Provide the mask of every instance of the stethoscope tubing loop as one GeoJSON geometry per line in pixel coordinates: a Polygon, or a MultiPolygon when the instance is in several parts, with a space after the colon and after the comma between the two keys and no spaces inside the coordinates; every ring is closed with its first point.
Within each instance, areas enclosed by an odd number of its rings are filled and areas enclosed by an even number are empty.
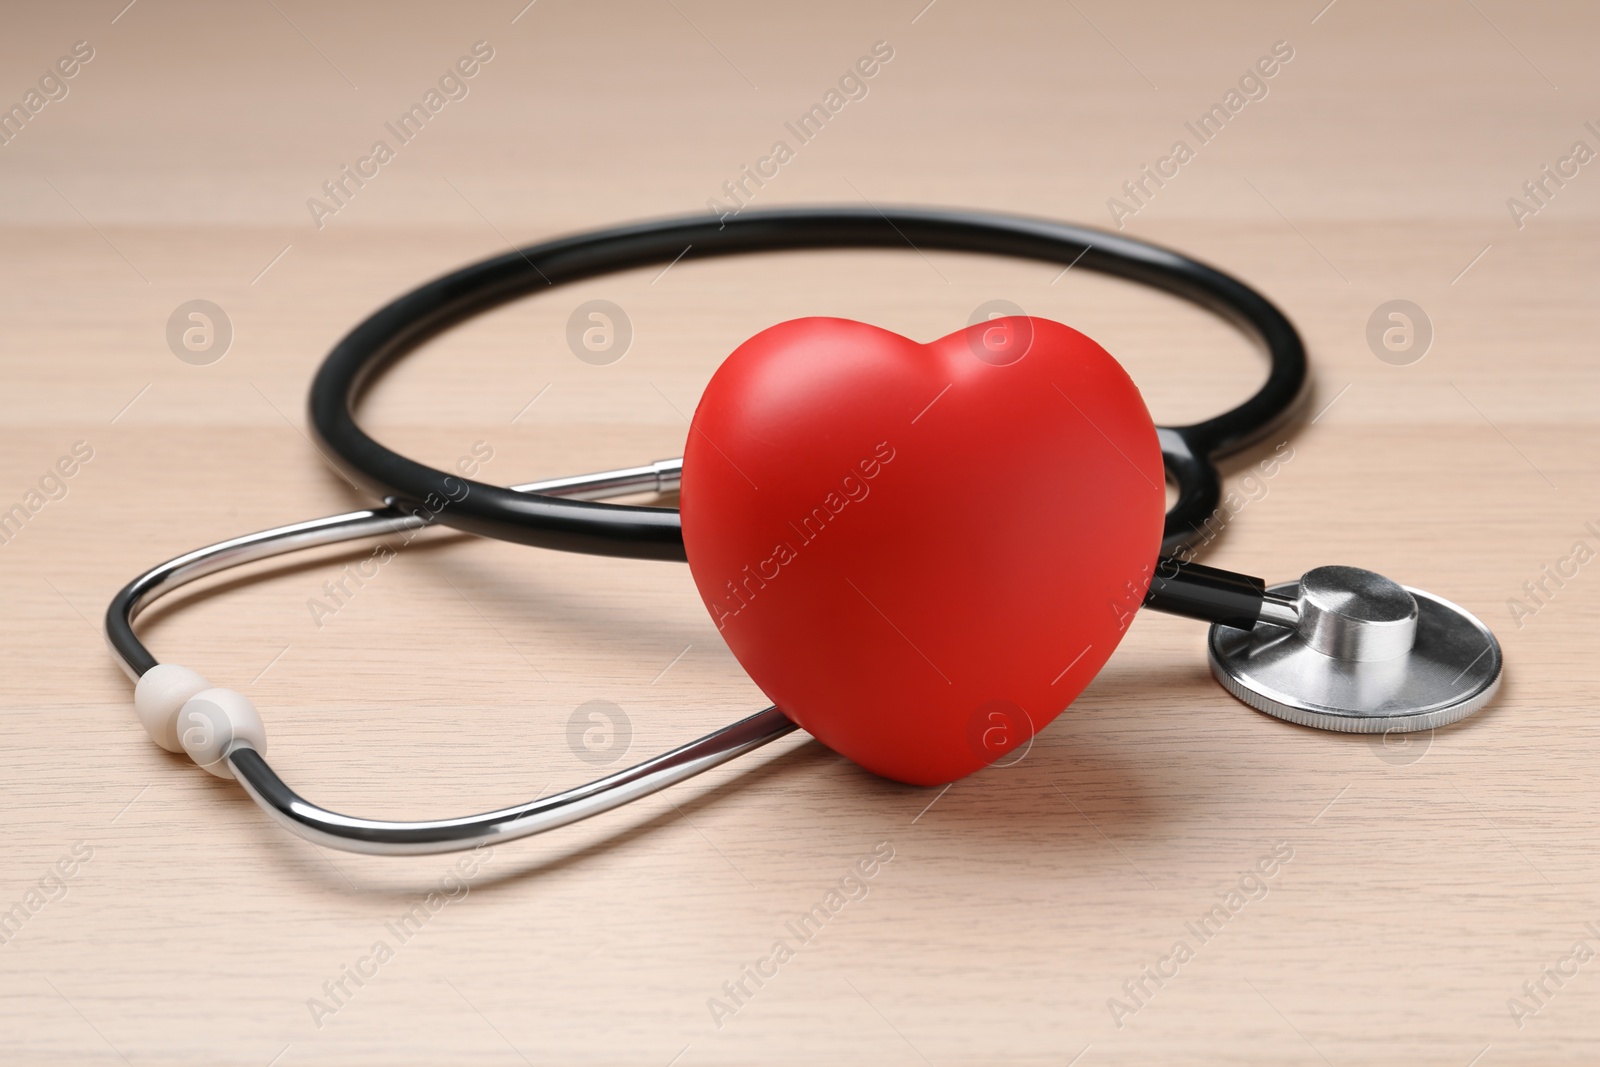
{"type": "MultiPolygon", "coordinates": [[[[1162,428],[1161,441],[1168,474],[1178,491],[1163,530],[1163,551],[1172,551],[1192,538],[1218,506],[1221,482],[1213,461],[1258,439],[1289,415],[1306,390],[1307,366],[1303,343],[1287,318],[1259,292],[1217,269],[1168,249],[1117,234],[1041,219],[991,213],[921,208],[819,207],[752,211],[722,218],[700,215],[637,224],[555,239],[472,264],[418,287],[370,315],[335,346],[315,375],[310,396],[310,427],[349,478],[391,503],[418,502],[443,492],[455,475],[420,464],[380,444],[359,426],[354,410],[364,390],[384,368],[448,326],[528,294],[619,271],[740,254],[827,249],[911,249],[1000,255],[1077,266],[1153,286],[1218,313],[1254,336],[1270,356],[1268,378],[1252,396],[1224,414],[1188,426],[1162,428]]],[[[471,481],[466,498],[439,521],[473,533],[545,548],[635,558],[684,561],[681,525],[674,509],[552,499],[471,481]]]]}

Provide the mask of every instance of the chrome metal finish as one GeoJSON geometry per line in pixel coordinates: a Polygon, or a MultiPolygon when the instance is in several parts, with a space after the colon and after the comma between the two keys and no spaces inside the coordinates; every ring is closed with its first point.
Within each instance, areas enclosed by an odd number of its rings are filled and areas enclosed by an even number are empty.
{"type": "Polygon", "coordinates": [[[1264,596],[1258,620],[1272,625],[1293,628],[1299,624],[1299,610],[1298,601],[1269,591],[1264,596]]]}
{"type": "Polygon", "coordinates": [[[514,491],[581,500],[597,500],[643,492],[666,493],[677,491],[681,482],[682,458],[673,458],[638,467],[626,468],[595,474],[574,476],[547,480],[539,483],[511,487],[514,491]]]}
{"type": "Polygon", "coordinates": [[[554,795],[486,813],[450,819],[418,821],[383,821],[340,815],[306,801],[287,787],[257,751],[244,745],[227,755],[236,776],[256,802],[284,827],[317,844],[348,851],[389,855],[438,853],[500,843],[554,829],[612,809],[682,781],[792,732],[798,727],[775,708],[771,708],[628,769],[554,795]]]}
{"type": "Polygon", "coordinates": [[[1411,650],[1415,639],[1419,609],[1413,596],[1398,584],[1373,572],[1345,566],[1325,566],[1308,571],[1299,581],[1297,632],[1310,648],[1336,659],[1363,661],[1390,660],[1411,650]]]}
{"type": "Polygon", "coordinates": [[[1268,600],[1292,598],[1299,604],[1301,622],[1291,627],[1259,623],[1249,631],[1213,624],[1207,641],[1212,674],[1229,693],[1255,709],[1300,724],[1333,731],[1371,733],[1420,731],[1446,725],[1471,715],[1489,702],[1502,680],[1503,654],[1492,632],[1470,613],[1448,601],[1354,568],[1332,567],[1310,571],[1302,580],[1270,587],[1268,600]],[[1406,648],[1377,659],[1374,654],[1396,649],[1404,637],[1406,648]]]}
{"type": "Polygon", "coordinates": [[[368,537],[420,529],[426,521],[390,507],[352,512],[296,523],[237,537],[186,553],[147,571],[124,588],[108,615],[106,636],[116,660],[135,682],[143,671],[131,654],[147,651],[132,633],[131,624],[153,601],[199,579],[246,564],[302,550],[368,537]]]}
{"type": "MultiPolygon", "coordinates": [[[[301,798],[282,781],[259,752],[243,744],[226,756],[245,790],[280,824],[316,844],[351,851],[378,854],[436,853],[507,841],[562,826],[616,807],[693,776],[794,731],[798,727],[773,707],[635,766],[552,796],[485,813],[450,819],[415,821],[368,820],[334,813],[301,798]]],[[[119,593],[107,614],[106,636],[117,660],[134,680],[156,661],[131,628],[138,615],[157,599],[193,581],[238,566],[310,548],[421,528],[427,521],[392,507],[351,512],[260,531],[186,553],[139,576],[119,593]]],[[[639,492],[668,492],[677,488],[682,460],[673,458],[646,466],[514,486],[518,491],[593,500],[639,492]]]]}
{"type": "MultiPolygon", "coordinates": [[[[149,604],[186,584],[232,568],[290,553],[367,537],[415,531],[429,524],[426,519],[393,506],[343,513],[248,534],[189,552],[152,568],[129,583],[113,602],[106,618],[107,640],[119,665],[135,681],[154,659],[132,632],[132,623],[149,604]],[[149,662],[142,667],[138,661],[141,657],[149,662]]],[[[644,466],[540,481],[513,486],[514,491],[589,500],[645,492],[675,492],[681,476],[682,460],[674,457],[644,466]]]]}

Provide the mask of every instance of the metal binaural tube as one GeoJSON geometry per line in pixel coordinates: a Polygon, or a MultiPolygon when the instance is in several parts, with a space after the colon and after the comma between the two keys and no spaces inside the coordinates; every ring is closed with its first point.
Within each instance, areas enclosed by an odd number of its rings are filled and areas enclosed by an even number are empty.
{"type": "Polygon", "coordinates": [[[615,808],[682,781],[790,733],[799,727],[772,706],[695,741],[605,777],[551,796],[476,815],[446,819],[415,821],[374,820],[337,814],[303,799],[284,783],[256,750],[245,745],[227,755],[237,778],[256,802],[279,824],[313,843],[346,851],[385,855],[431,854],[496,844],[554,829],[615,808]]]}
{"type": "MultiPolygon", "coordinates": [[[[771,706],[761,712],[632,767],[548,797],[484,813],[456,818],[412,821],[373,820],[339,814],[303,799],[282,781],[261,753],[247,743],[237,743],[225,756],[245,790],[278,824],[319,845],[357,852],[394,855],[447,852],[537,834],[612,809],[703,772],[796,730],[797,725],[771,706]]],[[[119,663],[135,681],[158,663],[133,630],[133,620],[154,601],[193,581],[238,566],[310,548],[385,534],[416,530],[430,524],[429,517],[389,507],[345,513],[257,532],[186,553],[141,574],[118,593],[106,611],[106,637],[119,663]]],[[[514,486],[518,491],[577,499],[594,499],[640,492],[667,492],[677,488],[682,460],[672,459],[637,467],[514,486]]]]}

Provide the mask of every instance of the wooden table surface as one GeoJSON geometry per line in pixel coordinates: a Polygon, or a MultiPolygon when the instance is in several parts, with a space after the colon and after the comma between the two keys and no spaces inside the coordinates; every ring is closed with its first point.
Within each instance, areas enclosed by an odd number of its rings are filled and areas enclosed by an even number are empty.
{"type": "MultiPolygon", "coordinates": [[[[1600,533],[1595,279],[1600,250],[1600,82],[1591,57],[1600,20],[1586,5],[1433,2],[991,5],[952,0],[755,7],[708,0],[362,5],[100,2],[9,7],[0,17],[0,104],[26,109],[0,151],[0,508],[26,512],[0,550],[0,823],[0,1057],[10,1064],[678,1063],[1592,1063],[1600,1052],[1600,726],[1594,722],[1600,533]],[[496,848],[461,877],[455,857],[377,858],[321,850],[279,830],[237,788],[151,746],[98,631],[106,601],[134,573],[193,546],[360,504],[304,436],[310,374],[349,325],[420,280],[515,244],[638,218],[698,212],[782,139],[792,151],[751,203],[937,204],[1068,218],[1182,248],[1262,287],[1306,336],[1316,388],[1299,421],[1229,468],[1244,505],[1205,559],[1280,580],[1332,561],[1369,567],[1464,604],[1498,631],[1508,663],[1500,697],[1470,722],[1402,743],[1299,729],[1244,708],[1209,679],[1199,625],[1142,615],[1103,673],[1021,761],[929,792],[874,779],[803,735],[585,825],[496,848]],[[168,317],[197,298],[224,310],[232,343],[178,359],[168,317]],[[1433,339],[1395,353],[1368,343],[1368,319],[1393,299],[1417,305],[1433,339]],[[893,53],[804,144],[788,130],[875,46],[893,53]],[[480,43],[479,59],[408,142],[387,130],[480,43]],[[802,943],[786,925],[838,890],[845,900],[820,934],[802,943]],[[1294,456],[1269,479],[1244,482],[1249,464],[1285,440],[1294,456]],[[347,166],[377,170],[335,202],[321,189],[347,166]],[[747,976],[782,938],[794,951],[759,986],[747,976]],[[1229,121],[1203,142],[1190,128],[1217,103],[1229,121]],[[1129,197],[1146,164],[1171,176],[1129,197]],[[1238,891],[1226,924],[1195,925],[1238,891]]],[[[430,531],[319,624],[310,603],[370,546],[285,562],[181,598],[142,627],[154,650],[250,694],[264,711],[279,772],[313,800],[372,817],[444,816],[496,807],[593,776],[568,742],[567,721],[588,700],[610,701],[631,723],[628,758],[648,756],[763,706],[706,615],[684,566],[559,555],[430,531]]],[[[805,313],[858,317],[924,340],[948,333],[991,298],[1078,326],[1126,362],[1159,422],[1195,421],[1237,402],[1262,378],[1262,358],[1229,327],[1170,299],[1079,270],[908,250],[695,263],[610,277],[509,306],[438,338],[381,383],[363,413],[385,442],[439,464],[490,451],[483,478],[509,483],[678,455],[694,402],[722,355],[763,326],[805,313]],[[577,360],[564,339],[569,314],[589,298],[623,306],[635,330],[627,357],[604,367],[577,360]]]]}

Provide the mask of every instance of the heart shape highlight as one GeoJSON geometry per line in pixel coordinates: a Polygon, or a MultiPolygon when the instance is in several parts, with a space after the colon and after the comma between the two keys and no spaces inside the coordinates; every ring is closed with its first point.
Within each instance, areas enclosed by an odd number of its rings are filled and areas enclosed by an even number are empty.
{"type": "Polygon", "coordinates": [[[696,586],[735,657],[773,703],[821,742],[878,775],[919,786],[947,783],[992,763],[1021,759],[1033,737],[1077,696],[1111,655],[1144,595],[1160,548],[1165,503],[1164,472],[1154,424],[1135,385],[1115,359],[1087,336],[1049,319],[1013,317],[978,324],[926,345],[850,319],[810,318],[781,323],[747,340],[717,369],[696,409],[684,454],[681,496],[683,539],[696,586]]]}

